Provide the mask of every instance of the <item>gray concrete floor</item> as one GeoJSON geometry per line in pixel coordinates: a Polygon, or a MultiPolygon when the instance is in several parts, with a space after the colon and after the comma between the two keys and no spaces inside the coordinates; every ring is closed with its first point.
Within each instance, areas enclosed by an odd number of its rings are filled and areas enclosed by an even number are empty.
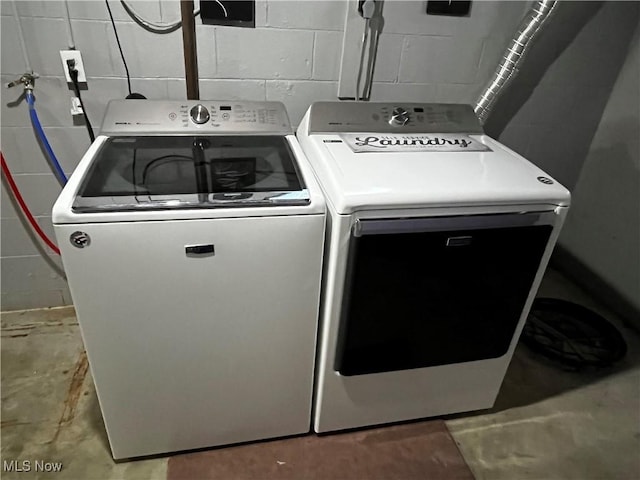
{"type": "MultiPolygon", "coordinates": [[[[628,357],[614,368],[581,372],[564,371],[531,353],[521,346],[517,350],[495,407],[491,411],[450,417],[447,424],[477,479],[639,479],[640,474],[640,340],[632,331],[622,328],[629,346],[628,357]]],[[[31,472],[2,472],[2,478],[129,479],[166,479],[167,457],[116,464],[112,461],[105,432],[73,309],[60,308],[2,313],[1,376],[1,394],[2,400],[1,461],[31,460],[31,472]],[[35,460],[63,463],[62,474],[33,472],[35,460]]],[[[598,311],[617,324],[618,319],[558,273],[549,270],[539,295],[570,299],[598,311]]]]}
{"type": "Polygon", "coordinates": [[[589,369],[579,372],[564,370],[528,350],[523,344],[519,345],[510,366],[494,408],[481,414],[459,416],[447,420],[447,425],[477,479],[507,480],[546,479],[626,479],[640,479],[640,338],[635,332],[624,327],[616,316],[556,271],[548,270],[537,296],[559,298],[573,301],[597,312],[615,324],[623,334],[629,347],[626,358],[613,368],[589,369]]]}

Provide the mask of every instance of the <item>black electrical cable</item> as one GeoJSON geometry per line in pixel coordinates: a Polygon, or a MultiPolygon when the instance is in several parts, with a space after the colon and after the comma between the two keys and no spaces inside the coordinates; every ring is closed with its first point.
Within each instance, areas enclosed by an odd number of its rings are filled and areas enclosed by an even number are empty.
{"type": "Polygon", "coordinates": [[[119,50],[124,66],[127,78],[128,90],[130,96],[132,94],[130,76],[129,71],[124,55],[121,45],[116,26],[108,0],[105,0],[105,2],[108,12],[113,28],[116,40],[119,50]]]}
{"type": "Polygon", "coordinates": [[[95,141],[95,137],[92,126],[90,122],[81,96],[80,91],[78,80],[78,72],[76,68],[71,64],[67,63],[69,74],[71,78],[75,94],[78,98],[84,119],[88,134],[92,143],[95,141]]]}
{"type": "Polygon", "coordinates": [[[114,32],[117,44],[124,67],[126,73],[128,90],[129,93],[126,99],[147,99],[144,95],[137,93],[132,93],[130,73],[125,58],[119,37],[115,23],[110,6],[108,0],[105,0],[105,2],[114,32]]]}

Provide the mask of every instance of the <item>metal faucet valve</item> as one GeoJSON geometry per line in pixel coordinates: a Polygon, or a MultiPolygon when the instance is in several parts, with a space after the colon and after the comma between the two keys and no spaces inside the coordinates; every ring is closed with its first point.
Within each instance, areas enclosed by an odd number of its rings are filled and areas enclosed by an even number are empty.
{"type": "Polygon", "coordinates": [[[33,90],[35,85],[35,81],[39,76],[33,72],[31,73],[25,73],[19,78],[7,84],[6,87],[9,88],[16,86],[23,83],[25,90],[33,90]]]}

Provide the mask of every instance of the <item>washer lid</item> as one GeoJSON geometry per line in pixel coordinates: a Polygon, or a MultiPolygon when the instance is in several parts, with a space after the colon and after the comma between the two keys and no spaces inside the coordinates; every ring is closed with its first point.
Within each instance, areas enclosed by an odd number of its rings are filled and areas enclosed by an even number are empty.
{"type": "Polygon", "coordinates": [[[310,197],[286,138],[278,135],[216,136],[120,136],[107,138],[97,153],[81,183],[72,206],[74,213],[126,211],[133,210],[161,210],[187,208],[246,207],[288,205],[309,205],[310,197]]]}

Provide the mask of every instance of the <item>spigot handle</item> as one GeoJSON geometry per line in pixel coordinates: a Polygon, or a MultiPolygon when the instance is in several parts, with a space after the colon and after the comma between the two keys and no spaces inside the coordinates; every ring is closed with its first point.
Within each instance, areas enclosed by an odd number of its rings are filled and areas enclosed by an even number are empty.
{"type": "Polygon", "coordinates": [[[17,79],[5,85],[8,89],[23,83],[25,90],[33,90],[36,78],[38,78],[38,75],[32,72],[30,73],[26,73],[17,79]]]}

